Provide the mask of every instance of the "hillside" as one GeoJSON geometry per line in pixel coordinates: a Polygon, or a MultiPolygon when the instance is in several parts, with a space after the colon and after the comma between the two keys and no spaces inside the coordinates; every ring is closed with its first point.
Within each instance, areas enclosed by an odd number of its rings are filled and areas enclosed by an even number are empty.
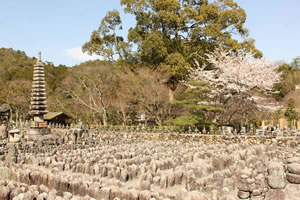
{"type": "Polygon", "coordinates": [[[0,51],[0,80],[4,83],[9,82],[7,81],[22,80],[31,80],[32,78],[32,67],[36,59],[28,57],[24,52],[18,50],[16,51],[10,48],[1,48],[0,51]]]}
{"type": "MultiPolygon", "coordinates": [[[[15,50],[8,48],[0,48],[0,103],[6,103],[10,104],[17,113],[27,113],[29,108],[30,95],[31,91],[31,83],[33,71],[33,66],[37,59],[29,57],[23,51],[15,50]]],[[[61,82],[66,76],[68,68],[65,66],[59,65],[61,66],[56,67],[48,63],[45,66],[46,79],[47,91],[49,97],[56,95],[56,90],[58,86],[61,82]]]]}

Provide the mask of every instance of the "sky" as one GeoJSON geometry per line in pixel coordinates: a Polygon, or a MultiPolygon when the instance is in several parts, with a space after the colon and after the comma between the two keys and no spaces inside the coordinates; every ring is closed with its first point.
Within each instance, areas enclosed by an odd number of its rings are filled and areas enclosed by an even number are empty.
{"type": "MultiPolygon", "coordinates": [[[[42,60],[52,62],[56,65],[63,64],[69,66],[75,65],[90,59],[97,59],[97,56],[89,56],[81,52],[81,46],[88,41],[93,30],[97,29],[102,19],[108,11],[115,9],[120,10],[124,31],[120,34],[126,37],[127,29],[135,25],[135,21],[133,16],[129,14],[124,14],[123,9],[120,5],[120,0],[51,0],[0,0],[0,48],[10,48],[23,51],[30,57],[37,56],[38,50],[42,51],[42,60]]],[[[281,61],[291,62],[293,58],[300,55],[300,0],[235,0],[247,12],[247,19],[245,27],[249,29],[250,37],[256,40],[255,44],[258,49],[261,50],[266,58],[274,62],[281,61]]]]}

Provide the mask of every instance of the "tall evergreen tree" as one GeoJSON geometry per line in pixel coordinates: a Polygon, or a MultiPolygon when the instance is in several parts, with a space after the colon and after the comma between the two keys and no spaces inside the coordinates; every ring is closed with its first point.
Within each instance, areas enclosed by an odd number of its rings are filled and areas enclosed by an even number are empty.
{"type": "Polygon", "coordinates": [[[291,64],[291,66],[295,68],[300,69],[300,56],[299,56],[295,58],[294,58],[291,64]]]}
{"type": "Polygon", "coordinates": [[[83,50],[92,53],[103,55],[109,53],[110,55],[119,54],[119,58],[127,60],[130,63],[139,63],[155,69],[163,69],[169,72],[173,75],[171,78],[172,82],[184,79],[188,73],[190,68],[199,66],[205,61],[201,58],[206,52],[211,51],[217,46],[222,46],[223,48],[236,50],[241,49],[247,52],[253,52],[257,57],[263,54],[254,47],[254,40],[248,37],[248,31],[244,26],[246,19],[246,12],[233,0],[216,0],[212,2],[207,0],[121,0],[121,5],[125,7],[125,12],[134,15],[136,20],[135,26],[130,28],[128,32],[128,42],[124,42],[123,38],[116,35],[117,27],[121,27],[121,20],[117,11],[109,12],[105,18],[101,22],[99,29],[93,32],[90,41],[83,46],[83,50]],[[235,35],[240,36],[243,40],[236,39],[235,35]]]}
{"type": "Polygon", "coordinates": [[[209,99],[208,94],[210,93],[210,89],[206,88],[207,83],[206,82],[196,81],[192,81],[188,82],[188,87],[184,92],[181,98],[173,102],[173,104],[175,104],[182,105],[186,110],[184,114],[170,121],[174,124],[181,126],[207,126],[211,124],[212,123],[208,118],[207,114],[213,112],[219,112],[223,110],[219,108],[209,105],[209,99]]]}
{"type": "Polygon", "coordinates": [[[284,114],[287,118],[289,122],[289,125],[291,125],[293,121],[297,119],[298,117],[297,113],[295,109],[295,103],[294,98],[293,100],[292,98],[288,100],[288,104],[286,110],[284,114]]]}

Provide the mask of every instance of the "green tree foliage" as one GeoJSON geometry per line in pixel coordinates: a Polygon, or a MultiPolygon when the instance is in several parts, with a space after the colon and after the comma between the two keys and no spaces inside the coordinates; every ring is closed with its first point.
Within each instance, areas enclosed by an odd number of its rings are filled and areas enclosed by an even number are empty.
{"type": "Polygon", "coordinates": [[[31,81],[25,80],[15,80],[13,81],[8,82],[1,92],[3,96],[1,97],[5,99],[5,103],[9,104],[13,110],[17,118],[20,116],[21,117],[22,117],[24,121],[26,116],[29,111],[30,100],[31,88],[31,81]]]}
{"type": "Polygon", "coordinates": [[[23,80],[31,80],[32,78],[32,71],[33,71],[32,67],[35,62],[36,61],[32,58],[27,57],[25,53],[21,51],[18,50],[16,51],[10,48],[1,48],[0,51],[0,79],[4,82],[2,83],[6,83],[9,81],[18,80],[22,79],[23,80]]]}
{"type": "Polygon", "coordinates": [[[64,65],[60,65],[56,67],[53,65],[46,65],[45,68],[45,76],[47,77],[46,79],[46,83],[48,95],[50,95],[55,94],[57,88],[61,86],[62,81],[66,78],[68,71],[68,67],[64,65]]]}
{"type": "Polygon", "coordinates": [[[277,69],[279,73],[280,72],[283,79],[286,79],[287,78],[289,74],[291,74],[294,70],[292,66],[288,64],[284,64],[280,65],[277,69]]]}
{"type": "Polygon", "coordinates": [[[295,103],[294,98],[293,100],[292,98],[288,100],[288,104],[286,110],[284,114],[287,118],[290,124],[291,124],[292,121],[298,119],[298,117],[297,113],[295,109],[295,103]]]}
{"type": "Polygon", "coordinates": [[[278,83],[274,84],[274,89],[280,92],[274,94],[274,96],[277,100],[281,100],[283,98],[290,92],[294,90],[295,90],[295,85],[300,84],[300,70],[297,68],[295,68],[288,64],[283,64],[278,67],[278,72],[281,72],[282,81],[278,83]]]}
{"type": "MultiPolygon", "coordinates": [[[[232,0],[217,0],[213,2],[206,0],[136,0],[121,0],[121,3],[124,7],[125,12],[134,15],[136,20],[136,26],[129,29],[127,42],[137,50],[130,54],[130,62],[141,63],[155,69],[161,68],[171,72],[173,76],[171,80],[177,80],[184,79],[187,74],[190,67],[199,66],[203,61],[201,57],[204,53],[212,50],[217,46],[233,49],[242,49],[248,52],[252,52],[257,56],[262,56],[261,52],[255,48],[253,39],[248,38],[248,31],[244,26],[246,19],[246,13],[237,3],[232,0]]],[[[125,44],[128,55],[128,43],[123,43],[123,38],[116,36],[115,30],[121,23],[118,11],[112,11],[103,19],[98,30],[93,32],[90,41],[83,46],[83,50],[101,55],[106,55],[108,50],[112,56],[114,54],[112,48],[114,45],[116,52],[124,47],[120,44],[125,44]]],[[[123,54],[119,53],[119,59],[124,59],[123,54]]]]}
{"type": "Polygon", "coordinates": [[[276,111],[272,113],[272,119],[276,122],[274,123],[279,124],[280,122],[279,121],[283,116],[284,112],[283,114],[283,110],[279,109],[277,110],[276,111]]]}
{"type": "Polygon", "coordinates": [[[99,29],[94,31],[91,36],[90,41],[85,43],[82,48],[83,52],[86,52],[90,54],[94,53],[102,56],[106,59],[110,61],[115,61],[114,55],[118,55],[120,60],[123,60],[128,57],[128,45],[121,36],[117,35],[117,31],[122,29],[121,23],[122,23],[118,10],[108,11],[107,15],[102,19],[99,29]]]}
{"type": "Polygon", "coordinates": [[[294,58],[291,64],[292,67],[295,68],[300,69],[300,56],[299,56],[295,58],[294,58]]]}
{"type": "MultiPolygon", "coordinates": [[[[31,81],[33,72],[33,66],[37,60],[35,58],[31,58],[27,56],[24,52],[17,50],[16,51],[10,48],[9,49],[5,48],[0,48],[0,81],[4,84],[16,80],[26,80],[31,81]]],[[[45,73],[47,78],[46,81],[47,81],[46,85],[50,87],[52,93],[65,77],[67,73],[67,67],[63,65],[56,67],[52,64],[47,62],[45,66],[45,73]]]]}
{"type": "Polygon", "coordinates": [[[214,112],[218,112],[222,111],[222,109],[212,106],[209,105],[209,100],[208,96],[207,96],[210,91],[210,89],[204,87],[208,84],[205,82],[195,81],[191,81],[187,84],[190,86],[185,90],[182,96],[177,100],[172,103],[175,104],[182,105],[186,110],[185,114],[178,117],[173,120],[169,121],[172,123],[181,126],[207,126],[211,124],[212,123],[208,118],[208,113],[214,112]]]}
{"type": "Polygon", "coordinates": [[[25,53],[18,50],[16,51],[10,48],[1,48],[0,51],[0,103],[5,103],[10,105],[13,109],[17,115],[24,112],[24,118],[27,113],[29,109],[30,95],[32,75],[33,67],[32,67],[35,62],[35,59],[27,57],[25,53]]]}

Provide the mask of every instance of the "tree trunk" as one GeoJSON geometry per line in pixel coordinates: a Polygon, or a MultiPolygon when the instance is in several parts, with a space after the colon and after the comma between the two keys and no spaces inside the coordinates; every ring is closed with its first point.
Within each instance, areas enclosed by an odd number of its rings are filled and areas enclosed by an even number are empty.
{"type": "Polygon", "coordinates": [[[159,126],[162,126],[162,120],[158,117],[157,116],[155,120],[157,122],[155,123],[159,126]]]}
{"type": "Polygon", "coordinates": [[[103,107],[103,115],[102,113],[103,121],[103,125],[106,126],[107,126],[107,112],[106,108],[103,107]]]}
{"type": "Polygon", "coordinates": [[[16,128],[20,128],[17,126],[19,126],[18,122],[19,124],[19,111],[16,107],[16,115],[15,124],[16,128]]]}
{"type": "Polygon", "coordinates": [[[174,100],[174,91],[170,88],[168,88],[168,93],[170,102],[174,100]]]}
{"type": "Polygon", "coordinates": [[[121,113],[122,111],[122,116],[123,120],[122,118],[123,124],[123,126],[125,126],[127,122],[127,119],[126,112],[122,110],[121,113]]]}

